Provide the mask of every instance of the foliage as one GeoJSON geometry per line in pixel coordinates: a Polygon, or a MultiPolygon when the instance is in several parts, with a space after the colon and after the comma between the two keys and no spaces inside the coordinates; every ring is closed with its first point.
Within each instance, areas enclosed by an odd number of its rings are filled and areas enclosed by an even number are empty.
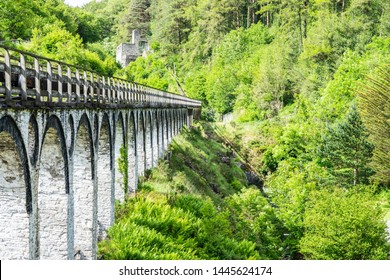
{"type": "Polygon", "coordinates": [[[121,40],[121,42],[130,42],[132,37],[132,32],[134,29],[138,29],[143,37],[150,35],[150,19],[149,8],[152,1],[148,0],[130,0],[126,8],[118,14],[119,20],[119,24],[117,27],[117,35],[121,40]]]}
{"type": "Polygon", "coordinates": [[[33,29],[33,34],[30,42],[25,45],[27,49],[43,56],[62,61],[90,70],[106,75],[114,73],[118,66],[108,55],[103,61],[97,53],[84,48],[82,40],[78,35],[74,36],[68,31],[64,27],[60,22],[56,24],[45,25],[41,30],[37,29],[33,29]]]}
{"type": "Polygon", "coordinates": [[[139,193],[136,198],[129,199],[123,207],[127,210],[121,212],[122,216],[108,232],[109,238],[99,244],[99,254],[106,259],[237,259],[250,259],[259,258],[254,248],[254,243],[245,240],[239,241],[234,240],[230,231],[227,213],[218,212],[210,200],[205,200],[199,197],[191,195],[185,196],[179,195],[168,198],[164,195],[153,193],[145,194],[139,193]]]}
{"type": "Polygon", "coordinates": [[[5,41],[15,39],[28,39],[31,35],[31,31],[30,26],[34,25],[36,18],[33,12],[33,3],[29,0],[14,1],[12,0],[3,0],[0,6],[0,12],[1,16],[0,21],[0,40],[5,41]]]}
{"type": "Polygon", "coordinates": [[[368,134],[359,115],[355,106],[353,106],[347,116],[346,120],[333,128],[332,127],[328,128],[319,147],[319,154],[320,162],[323,166],[327,167],[329,171],[335,178],[337,184],[344,186],[368,183],[368,178],[373,174],[372,170],[368,165],[371,159],[374,147],[368,140],[368,134]]]}
{"type": "Polygon", "coordinates": [[[48,57],[55,59],[60,60],[73,64],[77,64],[83,60],[84,60],[84,57],[80,56],[80,52],[83,48],[82,41],[79,36],[75,36],[64,28],[63,24],[59,22],[55,24],[49,24],[44,26],[41,30],[37,29],[33,30],[31,41],[27,46],[27,48],[35,52],[48,57]]]}
{"type": "Polygon", "coordinates": [[[284,161],[279,164],[278,170],[267,179],[267,192],[269,195],[271,200],[277,207],[276,212],[276,216],[287,230],[287,237],[285,241],[285,254],[294,259],[299,258],[299,249],[298,244],[305,231],[303,222],[306,209],[306,205],[309,199],[310,194],[316,187],[316,183],[323,172],[317,165],[309,164],[305,166],[298,166],[288,161],[284,161]]]}
{"type": "Polygon", "coordinates": [[[101,41],[106,38],[111,36],[110,29],[110,24],[109,19],[99,14],[94,14],[81,9],[75,10],[77,18],[78,27],[77,28],[77,32],[83,40],[84,43],[91,43],[101,41]]]}
{"type": "Polygon", "coordinates": [[[261,259],[281,259],[284,253],[283,248],[282,236],[285,231],[282,224],[275,215],[275,210],[262,195],[259,190],[253,189],[243,189],[241,193],[230,196],[227,200],[230,218],[235,236],[241,239],[250,240],[256,244],[256,249],[259,253],[261,259]]]}
{"type": "Polygon", "coordinates": [[[387,239],[386,226],[382,219],[383,215],[381,210],[370,191],[363,189],[348,191],[336,188],[332,191],[325,190],[314,192],[311,196],[304,218],[305,233],[299,244],[302,252],[307,259],[330,259],[334,260],[343,259],[353,260],[372,259],[388,259],[390,255],[390,248],[387,239]]]}
{"type": "Polygon", "coordinates": [[[183,129],[180,135],[175,138],[170,147],[171,156],[169,163],[161,164],[155,169],[153,169],[150,177],[147,182],[142,182],[141,187],[145,184],[154,185],[154,190],[160,192],[190,194],[198,194],[206,197],[210,197],[215,203],[221,203],[223,197],[229,196],[247,185],[244,173],[236,164],[231,152],[220,143],[218,137],[209,124],[197,124],[193,129],[183,129]]]}
{"type": "Polygon", "coordinates": [[[385,68],[380,68],[374,75],[369,78],[368,83],[363,85],[363,86],[359,91],[359,109],[362,115],[363,120],[370,134],[370,139],[375,146],[372,162],[372,166],[376,172],[375,177],[379,182],[387,186],[390,186],[390,165],[389,161],[390,155],[390,125],[388,121],[390,118],[389,114],[390,110],[389,106],[390,102],[390,73],[389,66],[385,68]]]}
{"type": "Polygon", "coordinates": [[[221,159],[223,149],[222,145],[216,142],[217,136],[210,126],[203,124],[184,133],[176,138],[172,150],[171,162],[161,161],[151,173],[141,181],[135,198],[129,198],[124,204],[116,206],[116,222],[109,232],[109,239],[99,244],[99,254],[106,259],[281,259],[284,255],[282,236],[285,230],[277,218],[274,210],[258,189],[246,188],[242,172],[233,168],[225,169],[226,161],[221,159]],[[202,184],[208,185],[202,190],[202,184]]]}
{"type": "Polygon", "coordinates": [[[131,62],[124,70],[124,77],[130,81],[133,81],[142,84],[146,84],[152,87],[167,91],[169,88],[170,80],[172,80],[169,71],[163,61],[156,59],[154,54],[150,54],[145,58],[140,56],[135,62],[131,62]]]}

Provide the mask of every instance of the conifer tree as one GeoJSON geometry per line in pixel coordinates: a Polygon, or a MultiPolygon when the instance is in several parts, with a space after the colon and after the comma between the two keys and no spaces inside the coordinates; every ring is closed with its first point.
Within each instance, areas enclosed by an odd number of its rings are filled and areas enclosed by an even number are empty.
{"type": "Polygon", "coordinates": [[[127,9],[123,12],[121,16],[120,23],[118,26],[118,32],[122,38],[121,37],[122,41],[127,42],[131,42],[132,36],[132,31],[136,29],[140,30],[142,36],[150,35],[150,17],[149,8],[151,4],[151,0],[131,0],[128,5],[127,9]]]}
{"type": "Polygon", "coordinates": [[[325,135],[319,148],[320,163],[328,168],[329,172],[335,177],[337,183],[343,186],[357,185],[363,183],[368,183],[368,179],[373,173],[372,169],[368,165],[373,154],[374,145],[368,142],[368,135],[369,135],[364,126],[360,116],[355,106],[353,106],[347,116],[346,120],[338,124],[334,128],[329,126],[325,135]]]}

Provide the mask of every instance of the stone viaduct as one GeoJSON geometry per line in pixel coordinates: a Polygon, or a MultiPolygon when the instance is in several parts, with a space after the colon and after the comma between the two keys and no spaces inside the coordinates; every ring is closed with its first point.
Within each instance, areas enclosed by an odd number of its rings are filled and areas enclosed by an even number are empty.
{"type": "Polygon", "coordinates": [[[106,236],[106,230],[113,224],[115,200],[123,201],[126,195],[135,192],[139,176],[154,166],[163,155],[172,139],[184,125],[189,126],[200,111],[201,103],[183,96],[176,95],[115,78],[104,77],[68,64],[9,48],[0,45],[0,259],[97,259],[97,241],[106,236]]]}

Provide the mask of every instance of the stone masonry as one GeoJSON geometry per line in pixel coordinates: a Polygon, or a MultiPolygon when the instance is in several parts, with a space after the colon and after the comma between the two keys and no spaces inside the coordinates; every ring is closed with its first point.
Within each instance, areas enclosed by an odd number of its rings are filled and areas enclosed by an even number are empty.
{"type": "Polygon", "coordinates": [[[135,178],[143,174],[146,169],[155,166],[158,159],[179,129],[173,131],[174,127],[183,127],[186,123],[187,109],[170,109],[105,110],[97,112],[93,110],[21,110],[9,109],[0,111],[0,259],[95,259],[97,255],[97,241],[105,237],[107,229],[113,224],[115,200],[123,201],[125,197],[122,174],[118,171],[118,150],[125,144],[128,148],[129,176],[128,193],[134,192],[137,187],[135,178]]]}

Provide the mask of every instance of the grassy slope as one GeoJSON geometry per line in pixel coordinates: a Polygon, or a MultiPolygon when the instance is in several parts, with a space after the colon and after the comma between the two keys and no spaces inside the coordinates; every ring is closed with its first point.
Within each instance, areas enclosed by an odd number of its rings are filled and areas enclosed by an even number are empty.
{"type": "Polygon", "coordinates": [[[240,163],[236,161],[231,152],[224,146],[220,142],[212,127],[208,124],[204,123],[196,126],[190,130],[185,128],[182,133],[173,140],[170,147],[171,156],[169,161],[163,161],[154,169],[147,173],[145,180],[141,180],[140,188],[152,189],[160,193],[178,193],[197,194],[211,198],[214,203],[220,203],[224,197],[231,195],[247,185],[244,172],[239,168],[240,163]]]}
{"type": "Polygon", "coordinates": [[[170,161],[160,161],[158,167],[146,172],[145,177],[140,179],[139,188],[135,197],[129,198],[122,204],[117,204],[115,225],[109,230],[109,239],[99,243],[99,257],[106,259],[258,259],[279,258],[279,243],[276,231],[277,227],[269,221],[273,219],[273,210],[257,189],[248,188],[244,173],[230,151],[222,145],[209,124],[199,124],[190,130],[186,129],[175,138],[168,153],[170,161]]]}

